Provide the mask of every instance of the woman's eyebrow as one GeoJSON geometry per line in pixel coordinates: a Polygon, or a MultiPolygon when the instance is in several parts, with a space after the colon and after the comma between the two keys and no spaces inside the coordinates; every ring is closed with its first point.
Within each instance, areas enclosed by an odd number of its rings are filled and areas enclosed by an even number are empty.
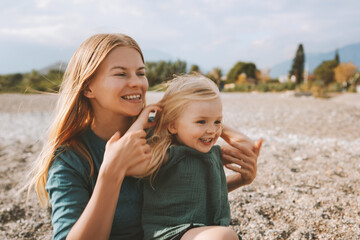
{"type": "Polygon", "coordinates": [[[121,66],[114,66],[109,70],[117,70],[118,69],[122,70],[126,70],[126,68],[121,66]]]}
{"type": "MultiPolygon", "coordinates": [[[[116,69],[125,70],[128,69],[126,67],[118,66],[114,66],[109,70],[118,70],[116,69]]],[[[137,69],[138,70],[142,70],[146,69],[145,66],[142,66],[137,69]]]]}
{"type": "Polygon", "coordinates": [[[143,67],[139,67],[138,70],[146,70],[145,66],[141,66],[143,67]]]}

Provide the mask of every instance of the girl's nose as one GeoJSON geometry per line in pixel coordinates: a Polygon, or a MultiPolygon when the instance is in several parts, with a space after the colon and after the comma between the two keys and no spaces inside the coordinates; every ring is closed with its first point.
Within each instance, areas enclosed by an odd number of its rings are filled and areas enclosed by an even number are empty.
{"type": "Polygon", "coordinates": [[[215,133],[216,132],[218,127],[216,125],[212,125],[207,128],[207,133],[215,133]]]}

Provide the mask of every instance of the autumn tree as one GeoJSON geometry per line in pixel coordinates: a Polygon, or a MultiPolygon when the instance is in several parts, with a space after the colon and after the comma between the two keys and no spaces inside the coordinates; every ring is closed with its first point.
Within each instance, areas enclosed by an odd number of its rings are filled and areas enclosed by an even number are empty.
{"type": "Polygon", "coordinates": [[[296,84],[299,84],[304,81],[302,80],[304,79],[303,77],[305,58],[304,49],[302,44],[299,44],[298,48],[295,55],[291,69],[289,73],[290,77],[294,75],[296,78],[296,84]]]}
{"type": "Polygon", "coordinates": [[[265,83],[270,80],[270,69],[263,69],[265,70],[261,70],[257,71],[257,79],[261,82],[265,83]]]}
{"type": "Polygon", "coordinates": [[[347,62],[349,63],[341,63],[336,67],[334,69],[334,77],[335,81],[343,84],[344,85],[348,84],[351,78],[358,70],[357,66],[356,66],[351,62],[347,62]]]}
{"type": "Polygon", "coordinates": [[[220,90],[221,85],[222,71],[220,68],[217,67],[212,70],[212,71],[207,74],[208,79],[209,78],[216,83],[220,90]]]}

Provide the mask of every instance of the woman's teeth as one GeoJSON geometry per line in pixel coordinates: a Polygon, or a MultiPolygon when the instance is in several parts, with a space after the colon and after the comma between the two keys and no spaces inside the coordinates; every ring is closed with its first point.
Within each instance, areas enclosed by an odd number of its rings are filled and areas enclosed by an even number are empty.
{"type": "Polygon", "coordinates": [[[200,139],[201,141],[207,143],[212,141],[212,138],[208,138],[210,139],[200,139]]]}
{"type": "Polygon", "coordinates": [[[126,96],[124,96],[121,98],[128,100],[141,99],[141,95],[130,95],[126,96]]]}

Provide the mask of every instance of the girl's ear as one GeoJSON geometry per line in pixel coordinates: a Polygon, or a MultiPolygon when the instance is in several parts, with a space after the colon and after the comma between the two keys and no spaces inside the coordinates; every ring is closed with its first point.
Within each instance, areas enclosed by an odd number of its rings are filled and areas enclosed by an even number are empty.
{"type": "Polygon", "coordinates": [[[174,122],[170,123],[169,123],[168,127],[168,131],[172,134],[176,134],[177,133],[177,129],[174,122]]]}

